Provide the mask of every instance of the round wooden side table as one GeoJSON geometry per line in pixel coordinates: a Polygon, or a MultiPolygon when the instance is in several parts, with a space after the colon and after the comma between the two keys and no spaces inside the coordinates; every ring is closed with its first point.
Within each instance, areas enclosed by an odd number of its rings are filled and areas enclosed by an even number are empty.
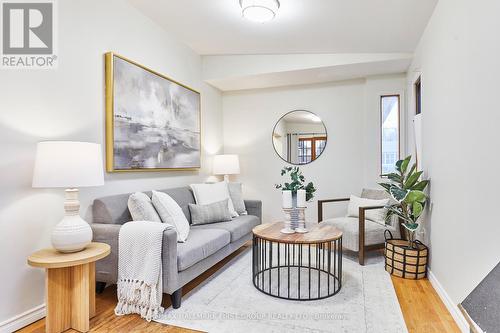
{"type": "Polygon", "coordinates": [[[316,224],[308,227],[309,232],[303,233],[286,234],[279,231],[284,228],[284,222],[257,225],[253,230],[253,255],[252,260],[253,284],[260,291],[268,295],[284,299],[305,301],[322,299],[332,296],[340,291],[342,283],[342,232],[334,226],[323,224],[316,224]]]}
{"type": "Polygon", "coordinates": [[[89,332],[89,319],[95,316],[95,261],[105,257],[110,253],[110,245],[103,243],[92,242],[81,252],[69,253],[62,253],[52,248],[42,249],[30,255],[27,260],[29,265],[46,269],[46,318],[45,322],[46,332],[62,332],[71,328],[81,332],[89,332]]]}

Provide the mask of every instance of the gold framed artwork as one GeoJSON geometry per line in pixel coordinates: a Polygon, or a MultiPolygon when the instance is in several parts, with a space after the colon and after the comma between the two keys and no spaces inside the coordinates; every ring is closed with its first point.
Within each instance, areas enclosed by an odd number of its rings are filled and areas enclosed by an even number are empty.
{"type": "Polygon", "coordinates": [[[201,167],[201,100],[199,92],[122,56],[110,52],[105,54],[106,108],[106,171],[111,172],[183,170],[195,170],[201,167]]]}

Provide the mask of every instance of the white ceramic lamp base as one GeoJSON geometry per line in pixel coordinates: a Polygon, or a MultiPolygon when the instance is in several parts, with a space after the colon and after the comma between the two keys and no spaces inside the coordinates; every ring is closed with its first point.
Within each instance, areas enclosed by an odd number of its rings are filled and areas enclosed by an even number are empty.
{"type": "Polygon", "coordinates": [[[54,248],[59,251],[68,253],[82,251],[92,240],[92,230],[89,224],[79,216],[79,212],[80,204],[78,198],[78,189],[67,189],[65,192],[65,200],[64,205],[65,211],[65,215],[61,222],[55,226],[52,232],[51,241],[54,248]]]}

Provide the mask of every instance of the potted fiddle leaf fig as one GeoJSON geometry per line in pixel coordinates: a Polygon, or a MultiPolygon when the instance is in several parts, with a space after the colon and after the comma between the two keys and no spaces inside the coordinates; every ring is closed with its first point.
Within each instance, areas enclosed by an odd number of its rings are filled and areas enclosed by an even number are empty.
{"type": "Polygon", "coordinates": [[[415,233],[419,226],[418,222],[427,202],[427,196],[424,191],[430,181],[421,179],[423,171],[418,171],[415,163],[410,168],[411,155],[404,159],[397,161],[395,166],[396,172],[389,173],[381,176],[388,178],[389,182],[379,183],[390,195],[397,203],[388,206],[387,220],[395,216],[402,220],[402,224],[405,229],[408,236],[407,240],[401,239],[394,239],[390,231],[386,231],[391,237],[386,239],[385,246],[385,269],[392,275],[408,279],[418,279],[425,278],[427,274],[428,248],[418,240],[415,240],[415,233]]]}
{"type": "Polygon", "coordinates": [[[385,174],[381,176],[387,178],[390,182],[379,183],[391,196],[398,204],[388,206],[387,220],[393,217],[391,216],[396,216],[403,220],[403,225],[407,232],[410,248],[415,248],[415,233],[419,225],[418,221],[424,209],[427,202],[427,196],[424,191],[430,181],[420,179],[422,175],[423,171],[418,171],[415,163],[410,168],[411,155],[404,159],[397,161],[395,166],[396,172],[385,174]]]}

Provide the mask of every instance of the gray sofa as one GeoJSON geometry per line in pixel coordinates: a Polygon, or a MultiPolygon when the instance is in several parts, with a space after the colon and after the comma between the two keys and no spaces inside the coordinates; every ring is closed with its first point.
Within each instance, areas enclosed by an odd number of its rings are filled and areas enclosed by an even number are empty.
{"type": "MultiPolygon", "coordinates": [[[[173,308],[180,307],[183,286],[232,253],[252,238],[252,229],[261,223],[262,211],[261,201],[255,200],[244,200],[249,215],[242,215],[228,222],[215,223],[191,227],[187,241],[183,243],[177,243],[177,235],[175,230],[164,230],[162,250],[163,280],[163,292],[171,295],[173,308]]],[[[118,236],[120,228],[124,223],[132,220],[127,205],[129,193],[99,198],[94,200],[92,207],[92,220],[93,240],[97,242],[103,242],[111,245],[111,254],[96,263],[96,288],[98,292],[103,290],[106,283],[114,285],[117,281],[118,255],[118,236]]],[[[161,191],[168,194],[179,204],[188,220],[191,224],[191,220],[188,203],[196,203],[190,187],[181,187],[161,191]]],[[[150,196],[151,192],[144,192],[150,196]]]]}

